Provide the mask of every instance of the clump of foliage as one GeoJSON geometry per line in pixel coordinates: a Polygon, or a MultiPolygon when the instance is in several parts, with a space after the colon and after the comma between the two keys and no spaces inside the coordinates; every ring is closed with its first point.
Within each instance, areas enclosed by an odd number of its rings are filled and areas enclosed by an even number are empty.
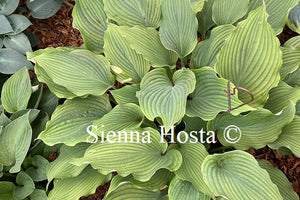
{"type": "MultiPolygon", "coordinates": [[[[0,0],[0,25],[1,23],[0,32],[0,58],[1,62],[0,67],[0,73],[7,74],[12,74],[16,72],[25,66],[29,69],[33,69],[33,64],[26,59],[26,52],[32,52],[32,47],[36,46],[40,42],[32,33],[25,31],[31,24],[28,18],[23,15],[15,14],[16,10],[22,13],[26,13],[27,12],[26,8],[22,7],[18,7],[20,0],[0,0]]],[[[31,10],[29,15],[39,19],[44,19],[50,17],[56,13],[62,4],[63,4],[64,0],[27,0],[27,7],[31,10]]]]}
{"type": "MultiPolygon", "coordinates": [[[[266,160],[257,160],[251,155],[244,151],[252,147],[258,149],[268,146],[285,154],[300,156],[299,142],[300,138],[300,107],[299,70],[300,36],[294,37],[281,46],[276,36],[282,31],[290,10],[297,5],[298,0],[291,0],[284,3],[280,0],[230,0],[226,1],[218,0],[105,0],[101,1],[87,0],[77,0],[73,12],[74,26],[80,30],[84,41],[84,47],[71,47],[49,48],[27,53],[27,57],[35,64],[34,68],[37,78],[30,81],[26,68],[22,68],[5,82],[1,94],[2,107],[1,111],[0,158],[2,177],[0,184],[0,199],[57,199],[72,200],[93,193],[97,186],[112,181],[104,199],[217,199],[284,199],[288,200],[299,199],[285,175],[266,160]],[[182,137],[193,131],[198,138],[200,132],[216,131],[220,146],[195,142],[193,137],[182,137]],[[125,143],[126,137],[136,141],[146,131],[150,133],[150,143],[125,143]],[[242,134],[237,143],[227,140],[239,137],[237,131],[230,131],[230,137],[226,139],[226,127],[232,125],[238,126],[242,134]],[[174,143],[171,136],[161,139],[160,131],[175,133],[174,143]],[[58,157],[51,163],[46,159],[49,154],[58,153],[58,157]],[[198,44],[197,32],[201,34],[202,40],[198,44]],[[125,131],[119,137],[112,132],[125,131]],[[88,134],[88,126],[94,135],[88,134]],[[130,135],[131,130],[139,133],[130,135]],[[177,65],[179,58],[181,66],[177,65]]],[[[204,134],[204,139],[211,137],[204,134]]]]}

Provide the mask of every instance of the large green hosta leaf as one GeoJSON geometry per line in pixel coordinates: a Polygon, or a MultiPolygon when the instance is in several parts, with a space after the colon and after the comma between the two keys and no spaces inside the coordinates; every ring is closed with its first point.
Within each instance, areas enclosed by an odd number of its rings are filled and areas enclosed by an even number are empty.
{"type": "Polygon", "coordinates": [[[295,105],[299,99],[300,101],[300,88],[298,87],[294,88],[285,83],[286,82],[281,81],[277,87],[271,89],[269,93],[270,96],[265,106],[266,109],[268,109],[274,113],[278,113],[280,111],[286,106],[290,104],[290,101],[292,101],[295,105]]]}
{"type": "Polygon", "coordinates": [[[149,62],[145,60],[141,54],[137,54],[135,50],[131,49],[126,39],[122,36],[120,31],[118,30],[122,28],[113,24],[109,24],[106,33],[105,31],[104,42],[105,40],[104,51],[105,55],[108,59],[112,65],[120,68],[128,77],[133,80],[129,82],[139,83],[144,75],[149,71],[150,67],[149,62]]]}
{"type": "Polygon", "coordinates": [[[80,142],[86,142],[89,135],[87,132],[87,127],[92,124],[94,120],[96,120],[100,118],[111,110],[111,106],[109,103],[108,95],[104,95],[99,97],[91,96],[91,95],[84,99],[78,97],[70,100],[66,100],[63,105],[58,106],[52,115],[51,120],[47,123],[46,128],[39,136],[38,139],[40,139],[46,144],[52,146],[59,143],[64,143],[67,145],[73,146],[80,142]]]}
{"type": "Polygon", "coordinates": [[[178,57],[175,52],[172,51],[165,48],[162,43],[159,36],[159,32],[155,29],[150,27],[147,28],[139,26],[135,26],[135,27],[127,29],[122,29],[122,35],[126,38],[129,43],[130,47],[134,49],[137,53],[142,54],[146,60],[148,60],[153,67],[162,67],[167,66],[174,67],[178,58],[178,57]]]}
{"type": "Polygon", "coordinates": [[[283,200],[299,200],[299,199],[298,195],[294,192],[292,185],[282,171],[275,167],[269,162],[265,160],[257,160],[260,167],[266,170],[269,174],[272,182],[277,185],[278,188],[280,193],[283,198],[283,200]]]}
{"type": "Polygon", "coordinates": [[[143,188],[139,188],[135,186],[134,185],[133,183],[129,182],[123,182],[115,186],[117,188],[106,195],[104,199],[105,200],[123,200],[127,199],[134,200],[144,199],[163,200],[163,194],[159,191],[153,191],[149,189],[143,188]]]}
{"type": "Polygon", "coordinates": [[[159,31],[161,40],[163,45],[168,49],[176,52],[179,56],[179,57],[183,58],[191,53],[195,47],[197,43],[197,36],[198,22],[196,17],[192,10],[189,0],[164,0],[162,3],[162,13],[163,17],[161,26],[159,31]]]}
{"type": "Polygon", "coordinates": [[[24,67],[17,72],[8,79],[4,84],[1,93],[1,101],[4,108],[7,112],[12,113],[25,109],[26,109],[31,95],[31,84],[27,68],[25,67],[24,67]]]}
{"type": "Polygon", "coordinates": [[[143,112],[148,119],[153,121],[157,117],[161,118],[167,132],[175,123],[180,121],[184,115],[186,107],[187,97],[195,88],[196,79],[194,74],[191,70],[187,69],[177,70],[174,74],[171,81],[168,76],[166,70],[162,68],[156,69],[146,74],[142,80],[140,87],[141,89],[137,94],[141,108],[143,112]]]}
{"type": "Polygon", "coordinates": [[[209,155],[204,145],[198,142],[197,143],[193,143],[187,142],[188,143],[179,144],[176,149],[181,153],[182,157],[182,164],[178,170],[174,172],[178,178],[188,181],[199,191],[210,196],[213,196],[213,194],[208,187],[204,181],[203,178],[201,171],[201,166],[205,158],[209,155]]]}
{"type": "Polygon", "coordinates": [[[282,79],[286,77],[286,75],[295,71],[299,67],[300,61],[300,47],[281,47],[283,63],[281,68],[280,73],[282,79]]]}
{"type": "Polygon", "coordinates": [[[219,115],[213,120],[208,123],[208,130],[217,130],[218,138],[224,146],[232,146],[237,149],[246,150],[252,147],[258,149],[264,147],[265,145],[275,141],[278,138],[282,131],[283,127],[290,123],[293,119],[295,112],[295,105],[291,102],[281,113],[275,114],[266,109],[261,109],[253,111],[246,115],[233,116],[228,113],[219,115]],[[236,128],[229,128],[230,124],[238,127],[240,131],[236,130],[236,128]]]}
{"type": "Polygon", "coordinates": [[[168,170],[166,169],[160,169],[153,175],[149,181],[144,182],[135,180],[133,176],[132,175],[126,176],[128,177],[123,177],[119,175],[115,176],[111,182],[110,188],[109,189],[107,193],[108,194],[112,191],[114,191],[118,186],[124,182],[129,182],[136,186],[136,187],[143,188],[151,189],[153,191],[161,190],[167,185],[168,185],[171,180],[174,176],[174,174],[168,170]]]}
{"type": "Polygon", "coordinates": [[[182,160],[181,154],[176,150],[174,149],[167,152],[167,148],[168,144],[165,140],[161,141],[161,136],[156,130],[149,128],[141,129],[140,127],[133,130],[126,130],[114,133],[110,132],[109,138],[104,142],[98,142],[90,146],[87,150],[83,158],[75,159],[72,163],[77,165],[81,165],[85,163],[90,163],[92,167],[98,169],[100,173],[107,174],[113,171],[117,171],[118,175],[125,176],[132,174],[135,179],[141,181],[148,181],[156,171],[162,168],[165,168],[171,171],[177,170],[181,164],[182,160]]]}
{"type": "Polygon", "coordinates": [[[203,9],[197,14],[198,24],[199,22],[199,27],[198,29],[201,34],[202,39],[205,39],[207,34],[207,31],[216,24],[214,22],[212,19],[212,7],[215,0],[208,0],[204,2],[204,4],[203,9]]]}
{"type": "Polygon", "coordinates": [[[120,104],[133,103],[138,104],[138,99],[136,97],[136,92],[140,90],[140,89],[139,85],[134,84],[132,85],[128,85],[116,90],[112,90],[110,91],[114,98],[117,102],[120,106],[120,104]]]}
{"type": "MultiPolygon", "coordinates": [[[[266,22],[267,15],[265,6],[261,6],[260,8],[250,13],[247,19],[239,23],[236,29],[226,41],[224,46],[218,56],[218,61],[215,67],[216,71],[220,73],[221,76],[233,82],[236,86],[245,88],[253,94],[254,100],[250,105],[257,107],[262,107],[267,99],[269,90],[277,85],[280,79],[279,70],[282,64],[280,46],[279,40],[275,36],[271,26],[266,22]]],[[[249,94],[245,92],[239,92],[239,99],[245,102],[250,100],[249,94]]]]}
{"type": "Polygon", "coordinates": [[[125,0],[127,1],[121,0],[104,0],[104,8],[109,18],[115,21],[120,25],[126,25],[130,26],[139,25],[150,27],[158,28],[161,22],[161,4],[162,0],[125,0]]]}
{"type": "Polygon", "coordinates": [[[110,131],[121,131],[124,129],[134,130],[139,127],[142,123],[144,119],[144,115],[140,109],[137,105],[132,103],[128,103],[128,104],[119,105],[115,106],[113,110],[106,114],[100,119],[93,122],[93,124],[96,128],[96,130],[92,129],[90,129],[94,131],[91,131],[104,139],[105,138],[105,134],[110,131]]]}
{"type": "Polygon", "coordinates": [[[0,130],[0,163],[6,166],[11,166],[9,173],[15,173],[21,171],[21,166],[26,156],[28,150],[30,146],[32,135],[32,130],[29,121],[29,112],[7,125],[4,129],[0,130]]]}
{"type": "MultiPolygon", "coordinates": [[[[107,89],[112,87],[114,84],[114,78],[110,71],[110,65],[106,58],[101,55],[95,54],[87,50],[81,49],[71,49],[61,48],[53,49],[49,48],[51,49],[40,50],[36,52],[27,54],[29,59],[30,59],[38,64],[38,67],[42,68],[47,75],[43,75],[38,74],[38,79],[42,78],[45,82],[44,76],[46,76],[51,79],[50,84],[54,83],[60,86],[65,88],[72,93],[78,96],[85,96],[89,94],[99,96],[105,93],[107,89]]],[[[60,91],[56,94],[56,90],[51,90],[59,97],[70,97],[68,96],[61,96],[60,91]]],[[[48,84],[48,82],[44,83],[48,84]]]]}
{"type": "Polygon", "coordinates": [[[300,138],[300,116],[296,115],[295,116],[292,122],[284,127],[281,134],[280,134],[278,139],[274,142],[268,145],[274,149],[278,149],[281,147],[285,147],[291,150],[296,156],[300,157],[300,148],[299,144],[300,138]]]}
{"type": "Polygon", "coordinates": [[[212,30],[209,39],[199,42],[192,54],[190,65],[193,68],[198,68],[206,66],[214,66],[216,62],[216,57],[219,52],[223,46],[225,42],[226,39],[230,36],[232,32],[236,28],[232,25],[221,25],[223,26],[218,26],[212,30]]]}
{"type": "Polygon", "coordinates": [[[294,87],[296,86],[300,87],[300,68],[299,68],[294,72],[292,73],[287,75],[284,80],[285,82],[294,87]]]}
{"type": "Polygon", "coordinates": [[[54,186],[53,190],[50,191],[48,198],[48,200],[55,200],[59,199],[70,200],[78,199],[82,196],[86,196],[91,194],[95,192],[96,188],[100,185],[102,185],[109,181],[111,178],[111,174],[105,175],[100,174],[99,172],[91,167],[89,167],[82,171],[80,175],[76,177],[67,178],[63,179],[55,179],[54,182],[54,186]]]}
{"type": "Polygon", "coordinates": [[[107,27],[108,20],[106,14],[104,10],[103,0],[76,0],[75,6],[74,6],[72,14],[73,18],[73,27],[78,28],[83,38],[84,43],[87,49],[99,53],[103,52],[104,39],[103,39],[105,31],[107,27]]]}
{"type": "Polygon", "coordinates": [[[258,164],[254,157],[247,153],[242,151],[236,150],[238,151],[233,151],[222,154],[217,154],[208,156],[204,161],[202,168],[202,172],[206,183],[216,196],[222,196],[226,198],[231,200],[252,199],[262,199],[283,200],[276,185],[272,183],[269,175],[266,170],[263,170],[258,164]]]}
{"type": "Polygon", "coordinates": [[[212,198],[210,197],[205,195],[195,188],[190,182],[182,180],[176,176],[175,176],[171,182],[170,184],[168,193],[171,200],[194,200],[198,199],[205,200],[209,200],[212,198]]]}
{"type": "Polygon", "coordinates": [[[192,8],[194,13],[197,13],[201,11],[204,5],[205,1],[208,1],[206,0],[190,0],[191,8],[192,8]]]}
{"type": "Polygon", "coordinates": [[[250,0],[249,9],[249,11],[253,10],[257,8],[263,4],[264,1],[267,9],[267,11],[270,16],[267,21],[271,25],[274,30],[275,34],[277,35],[282,32],[282,30],[285,24],[285,19],[288,13],[289,9],[293,7],[297,4],[298,0],[291,0],[285,1],[283,4],[282,0],[263,0],[265,1],[257,0],[250,0]]]}
{"type": "Polygon", "coordinates": [[[214,3],[212,7],[212,18],[214,22],[218,25],[228,24],[232,24],[239,20],[241,18],[246,14],[248,10],[249,0],[214,0],[214,3]]]}
{"type": "Polygon", "coordinates": [[[58,178],[62,179],[66,178],[75,177],[79,175],[86,167],[88,165],[77,166],[70,163],[74,158],[79,158],[83,156],[86,150],[90,145],[91,144],[85,143],[81,143],[79,144],[78,144],[73,147],[71,147],[64,145],[60,148],[60,153],[57,159],[47,165],[46,171],[48,182],[51,182],[54,178],[58,178]]]}
{"type": "MultiPolygon", "coordinates": [[[[216,72],[212,68],[208,67],[204,67],[199,69],[193,71],[196,77],[196,84],[195,89],[193,93],[189,95],[189,100],[188,98],[187,105],[186,114],[191,117],[199,117],[204,120],[208,121],[214,119],[219,112],[228,110],[228,95],[223,91],[227,89],[228,80],[222,78],[218,78],[216,72]]],[[[242,104],[243,104],[238,98],[237,94],[235,95],[231,95],[231,108],[234,108],[242,104]]],[[[232,114],[237,115],[243,112],[248,111],[253,109],[247,105],[242,107],[231,112],[232,114]]],[[[235,87],[231,84],[231,89],[235,87]]]]}

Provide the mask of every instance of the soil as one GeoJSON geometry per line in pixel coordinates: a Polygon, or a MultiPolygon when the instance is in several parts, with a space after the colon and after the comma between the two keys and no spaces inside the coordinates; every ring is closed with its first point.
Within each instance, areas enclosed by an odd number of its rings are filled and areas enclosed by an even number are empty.
{"type": "MultiPolygon", "coordinates": [[[[55,15],[50,18],[42,20],[36,19],[31,17],[29,18],[33,25],[28,28],[28,30],[36,35],[41,41],[37,48],[55,47],[64,46],[81,46],[83,43],[82,39],[78,30],[74,29],[72,26],[72,7],[64,4],[59,11],[55,15]]],[[[266,159],[285,174],[292,184],[294,189],[300,197],[300,158],[293,155],[285,156],[280,155],[276,150],[273,150],[267,147],[257,150],[251,149],[247,151],[258,159],[266,159]]],[[[93,195],[86,197],[81,197],[80,200],[100,200],[104,197],[105,193],[108,189],[110,183],[108,183],[103,186],[99,186],[93,195]]],[[[292,32],[289,28],[285,27],[284,30],[278,37],[282,45],[287,40],[292,37],[299,34],[292,32]]],[[[22,0],[19,5],[25,5],[26,0],[22,0]]],[[[68,2],[74,5],[74,0],[68,0],[68,2]]]]}

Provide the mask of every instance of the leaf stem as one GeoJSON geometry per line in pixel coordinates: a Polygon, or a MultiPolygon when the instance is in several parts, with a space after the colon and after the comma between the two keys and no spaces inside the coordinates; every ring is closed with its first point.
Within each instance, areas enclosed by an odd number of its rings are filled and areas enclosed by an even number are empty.
{"type": "Polygon", "coordinates": [[[182,57],[184,58],[180,58],[181,62],[181,68],[185,68],[186,63],[187,61],[187,57],[182,57]]]}
{"type": "Polygon", "coordinates": [[[74,5],[66,1],[64,1],[64,5],[65,4],[73,8],[74,6],[74,5]]]}

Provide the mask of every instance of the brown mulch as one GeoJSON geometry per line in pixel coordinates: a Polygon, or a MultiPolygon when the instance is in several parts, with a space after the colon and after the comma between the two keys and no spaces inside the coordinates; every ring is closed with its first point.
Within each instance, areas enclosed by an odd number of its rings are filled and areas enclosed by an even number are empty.
{"type": "MultiPolygon", "coordinates": [[[[72,16],[72,7],[65,4],[63,4],[59,11],[53,16],[47,19],[37,19],[30,16],[29,19],[33,24],[27,30],[35,34],[39,38],[41,42],[38,46],[38,48],[54,47],[67,46],[81,46],[83,43],[83,41],[79,31],[71,26],[73,21],[72,16]]],[[[26,0],[21,0],[20,5],[26,7],[26,0]]],[[[74,5],[74,0],[66,0],[70,3],[74,5]]]]}
{"type": "MultiPolygon", "coordinates": [[[[31,17],[29,18],[33,25],[28,28],[28,30],[36,35],[41,41],[38,48],[54,47],[65,46],[81,46],[83,42],[81,37],[79,31],[72,27],[72,7],[68,6],[64,4],[59,11],[55,15],[50,18],[42,20],[36,19],[31,17]]],[[[248,152],[258,159],[265,159],[271,162],[275,166],[279,169],[284,172],[288,179],[292,182],[294,190],[300,195],[300,159],[293,155],[287,156],[281,156],[277,151],[269,149],[268,147],[261,149],[257,150],[251,149],[248,152]]],[[[80,200],[100,200],[104,197],[105,193],[108,189],[110,183],[108,183],[103,186],[99,186],[94,194],[87,197],[81,197],[80,200]]],[[[278,37],[282,45],[287,40],[293,36],[298,35],[286,27],[285,27],[283,32],[278,37]]],[[[26,5],[26,0],[21,0],[20,5],[26,5]]],[[[74,4],[74,0],[68,0],[68,2],[74,4]]]]}

